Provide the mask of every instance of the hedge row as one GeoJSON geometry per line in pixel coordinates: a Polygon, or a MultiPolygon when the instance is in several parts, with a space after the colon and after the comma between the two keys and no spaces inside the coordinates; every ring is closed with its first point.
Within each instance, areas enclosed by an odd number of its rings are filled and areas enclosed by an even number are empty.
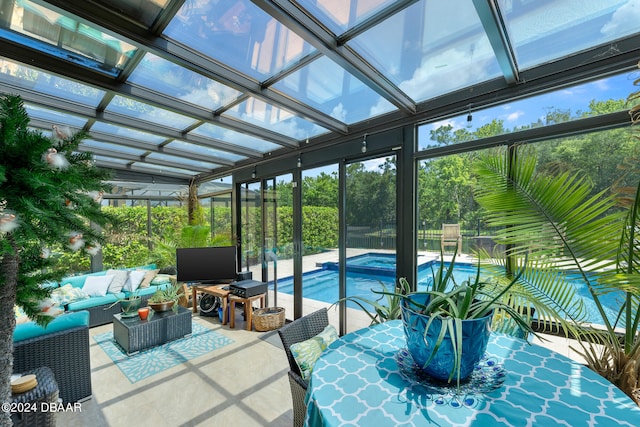
{"type": "MultiPolygon", "coordinates": [[[[187,216],[185,207],[160,206],[151,208],[150,236],[147,229],[147,206],[136,206],[112,207],[103,207],[118,219],[118,223],[105,229],[107,240],[102,249],[104,268],[119,268],[140,265],[150,262],[160,262],[159,250],[160,242],[179,245],[182,229],[187,223],[187,216]]],[[[338,246],[338,208],[316,207],[307,206],[302,208],[303,222],[303,240],[306,254],[338,246]]],[[[280,258],[292,257],[293,227],[293,212],[291,207],[279,207],[276,212],[277,222],[276,226],[277,236],[274,248],[269,248],[277,251],[280,258]]],[[[86,253],[80,251],[72,253],[60,253],[61,260],[67,267],[69,274],[86,272],[90,270],[90,258],[86,253]]],[[[215,207],[213,222],[214,235],[224,236],[224,241],[230,241],[231,221],[231,208],[215,207]]],[[[262,223],[260,208],[250,208],[242,214],[246,235],[261,236],[262,223]]],[[[260,238],[243,238],[246,242],[243,248],[245,254],[261,254],[260,238]]],[[[207,206],[204,210],[206,225],[210,225],[212,211],[207,206]]]]}

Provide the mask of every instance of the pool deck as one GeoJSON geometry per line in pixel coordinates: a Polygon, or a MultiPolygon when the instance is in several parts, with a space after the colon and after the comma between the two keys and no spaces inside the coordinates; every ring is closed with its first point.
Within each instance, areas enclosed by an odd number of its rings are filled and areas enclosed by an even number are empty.
{"type": "MultiPolygon", "coordinates": [[[[580,363],[584,363],[584,359],[570,347],[579,348],[579,344],[574,340],[548,334],[540,334],[541,338],[533,337],[531,342],[553,350],[570,358],[580,363]]],[[[338,262],[339,256],[338,250],[334,249],[318,254],[310,255],[303,257],[303,272],[315,270],[325,262],[338,262]]],[[[347,308],[347,333],[370,325],[370,319],[362,310],[347,308]]],[[[269,304],[285,308],[286,316],[288,320],[293,320],[293,296],[285,293],[278,293],[276,301],[274,293],[270,289],[268,298],[269,304]]],[[[321,301],[303,298],[303,316],[324,307],[328,308],[332,305],[321,301]]],[[[279,278],[285,278],[293,275],[293,259],[284,259],[277,262],[277,269],[279,278]]],[[[373,250],[367,249],[347,249],[347,256],[351,257],[371,252],[386,253],[395,253],[395,251],[377,249],[373,250]]],[[[418,264],[434,260],[439,260],[440,254],[436,252],[428,252],[420,251],[418,255],[418,264]]],[[[337,327],[339,323],[339,313],[335,305],[328,311],[330,323],[337,327]]],[[[473,263],[474,258],[464,254],[457,255],[457,261],[473,263]]],[[[256,265],[251,268],[254,278],[261,277],[261,265],[256,265]]],[[[444,254],[444,261],[451,261],[451,254],[444,254]]],[[[269,263],[270,276],[273,277],[273,263],[269,263]]]]}

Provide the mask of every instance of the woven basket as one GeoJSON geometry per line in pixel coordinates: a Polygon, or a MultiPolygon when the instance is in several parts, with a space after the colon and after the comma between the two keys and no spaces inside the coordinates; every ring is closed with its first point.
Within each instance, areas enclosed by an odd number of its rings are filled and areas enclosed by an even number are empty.
{"type": "Polygon", "coordinates": [[[281,307],[269,307],[255,310],[253,314],[253,323],[256,331],[261,332],[269,331],[277,329],[283,326],[285,322],[285,309],[281,307]]]}

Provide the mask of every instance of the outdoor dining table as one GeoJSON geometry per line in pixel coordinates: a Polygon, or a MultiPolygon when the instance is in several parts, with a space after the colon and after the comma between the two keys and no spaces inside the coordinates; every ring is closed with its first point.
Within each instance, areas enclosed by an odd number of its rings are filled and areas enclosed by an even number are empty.
{"type": "Polygon", "coordinates": [[[329,346],[317,361],[312,373],[306,397],[307,411],[305,426],[397,426],[401,425],[430,426],[623,426],[640,427],[640,408],[626,395],[611,383],[585,366],[549,349],[503,334],[492,333],[485,356],[469,381],[457,387],[448,387],[417,374],[406,346],[402,323],[398,320],[369,327],[345,335],[329,346]]]}

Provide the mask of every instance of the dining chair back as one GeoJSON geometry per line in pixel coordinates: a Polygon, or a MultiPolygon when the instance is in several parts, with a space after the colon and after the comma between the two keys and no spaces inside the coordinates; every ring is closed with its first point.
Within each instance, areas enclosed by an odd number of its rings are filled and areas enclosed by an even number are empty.
{"type": "Polygon", "coordinates": [[[288,375],[292,395],[294,418],[294,426],[302,426],[306,413],[306,406],[304,400],[307,387],[307,383],[302,379],[300,370],[291,352],[291,345],[307,340],[322,332],[329,323],[327,309],[323,308],[293,321],[280,328],[278,332],[284,348],[290,367],[288,375]]]}
{"type": "Polygon", "coordinates": [[[443,253],[446,246],[455,246],[458,253],[461,250],[462,238],[460,231],[460,224],[442,224],[441,245],[441,249],[443,253]]]}

